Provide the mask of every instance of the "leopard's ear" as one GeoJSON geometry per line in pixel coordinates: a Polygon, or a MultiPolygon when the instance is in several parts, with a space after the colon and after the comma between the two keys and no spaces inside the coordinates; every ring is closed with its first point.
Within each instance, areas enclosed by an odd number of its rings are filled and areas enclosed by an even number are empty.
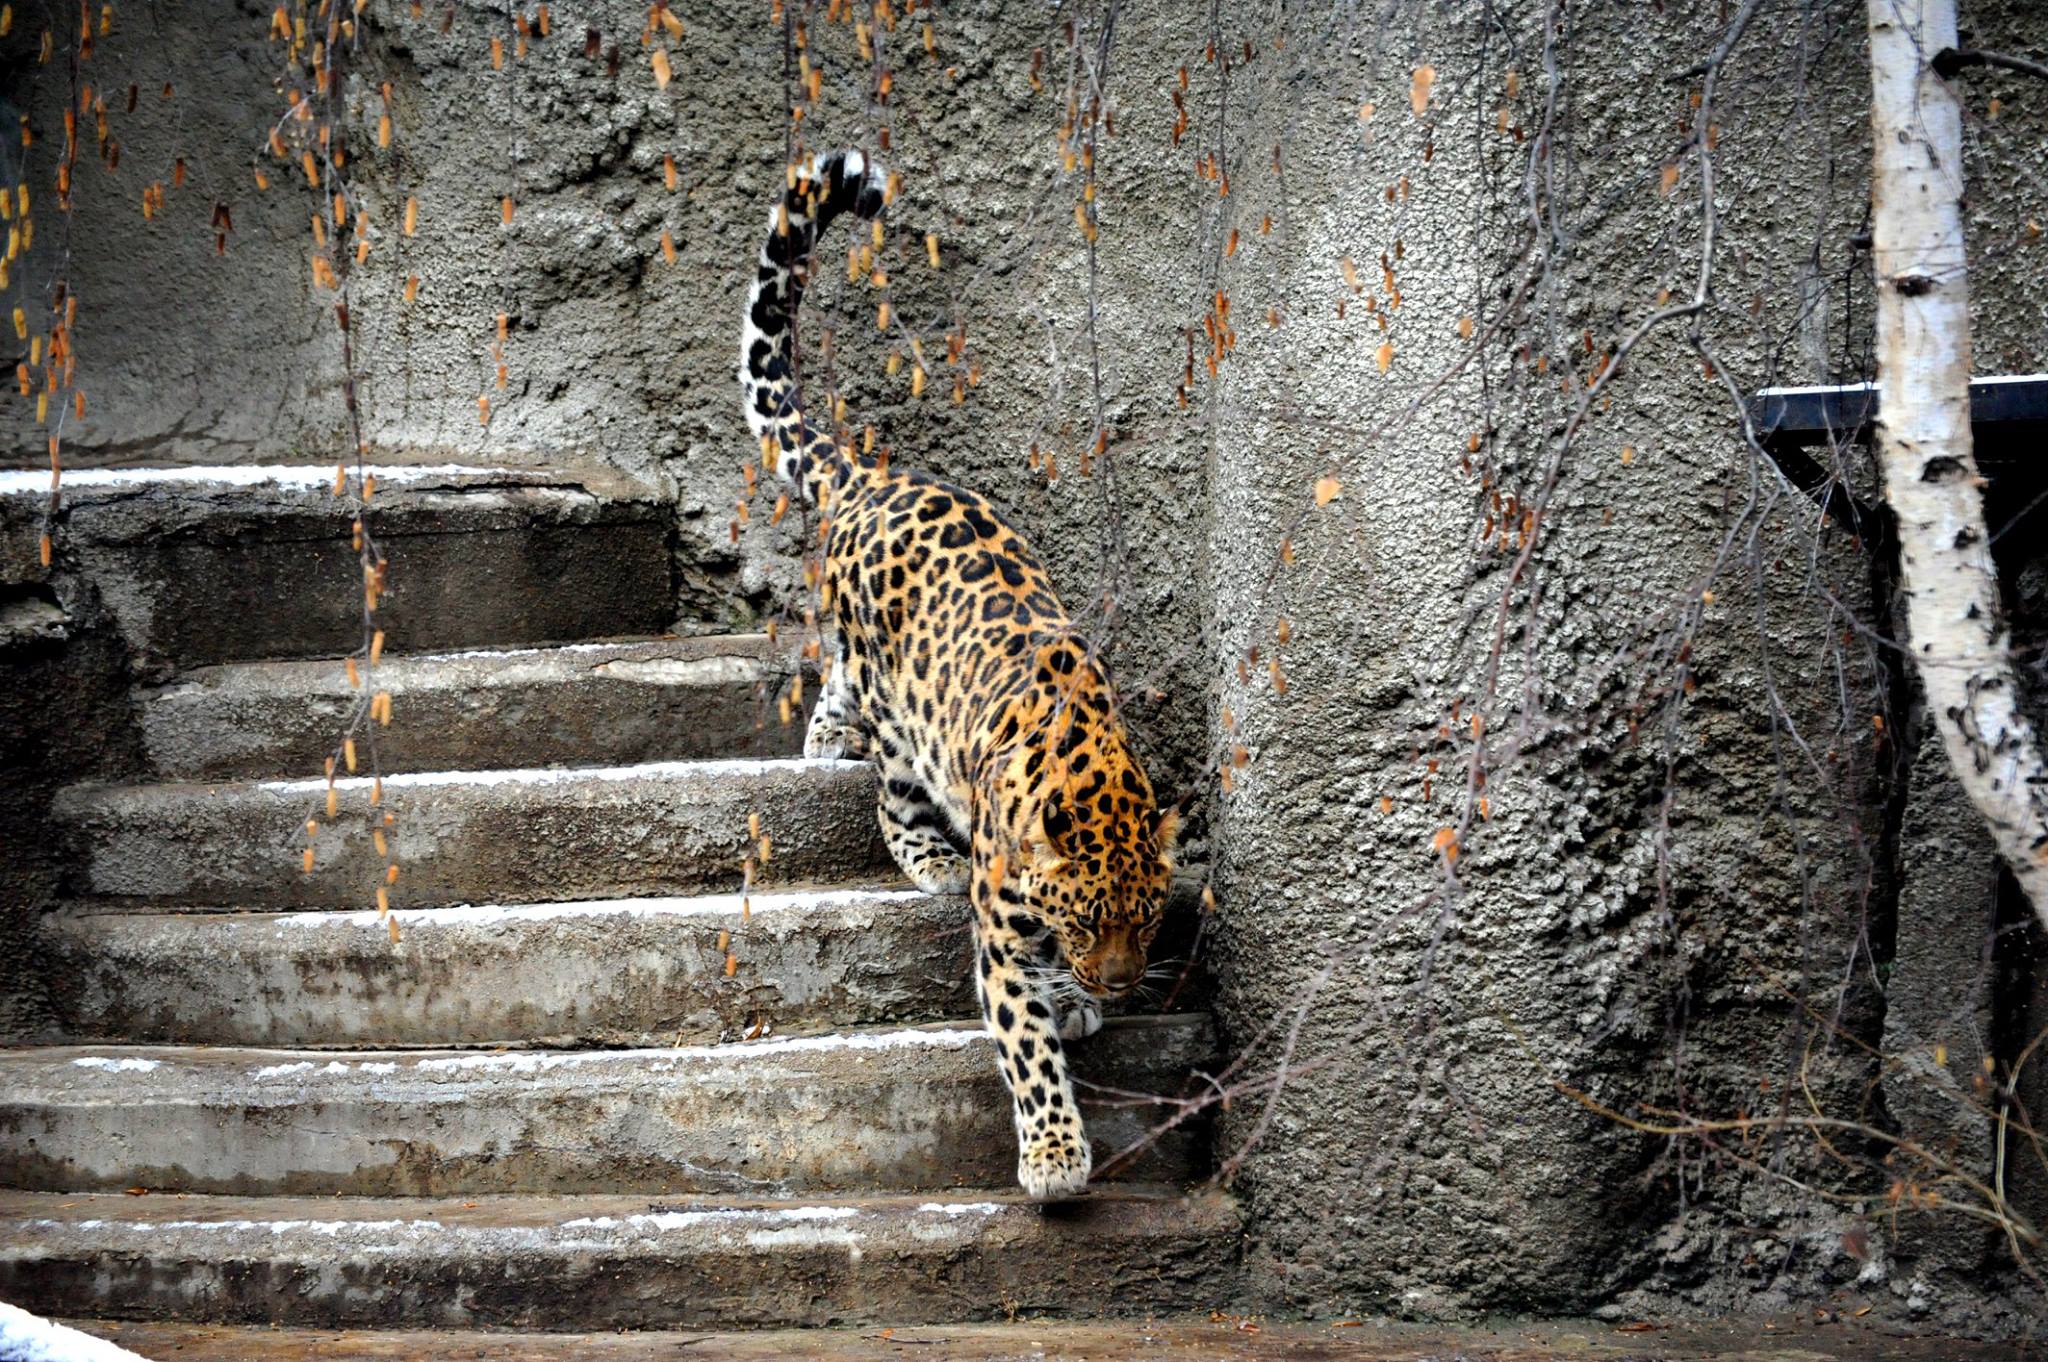
{"type": "Polygon", "coordinates": [[[1062,871],[1068,864],[1066,858],[1046,855],[1041,847],[1039,857],[1032,862],[1032,871],[1034,875],[1051,877],[1062,871]]]}
{"type": "Polygon", "coordinates": [[[1066,859],[1060,852],[1052,830],[1064,825],[1064,818],[1049,799],[1041,808],[1036,833],[1026,838],[1023,847],[1028,863],[1035,874],[1048,875],[1055,874],[1065,867],[1066,859]]]}
{"type": "Polygon", "coordinates": [[[1158,811],[1153,816],[1153,833],[1157,850],[1161,859],[1171,865],[1174,861],[1181,829],[1181,813],[1178,804],[1158,811]]]}
{"type": "Polygon", "coordinates": [[[1154,819],[1154,833],[1157,843],[1163,852],[1170,854],[1177,846],[1181,829],[1181,813],[1177,805],[1157,812],[1154,819]]]}
{"type": "Polygon", "coordinates": [[[1026,840],[1023,849],[1031,874],[1043,876],[1055,875],[1065,868],[1068,861],[1040,837],[1026,840]]]}

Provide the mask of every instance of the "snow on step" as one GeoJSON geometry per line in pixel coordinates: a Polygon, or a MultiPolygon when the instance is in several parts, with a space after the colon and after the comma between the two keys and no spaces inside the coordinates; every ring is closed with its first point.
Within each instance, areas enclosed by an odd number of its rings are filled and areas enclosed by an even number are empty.
{"type": "MultiPolygon", "coordinates": [[[[352,1053],[160,1048],[124,1053],[56,1047],[0,1052],[0,1163],[12,1185],[41,1190],[150,1189],[232,1194],[451,1195],[612,1190],[739,1192],[780,1195],[859,1187],[918,1189],[1003,1182],[1016,1162],[1009,1104],[982,1028],[965,1023],[639,1050],[352,1053]]],[[[1205,1018],[1140,1017],[1120,1020],[1074,1048],[1077,1075],[1122,1092],[1178,1094],[1215,1047],[1205,1018]]],[[[1119,1103],[1096,1110],[1090,1127],[1103,1161],[1140,1139],[1164,1109],[1119,1103]]],[[[1199,1172],[1192,1140],[1179,1133],[1138,1158],[1126,1176],[1179,1179],[1199,1172]]]]}
{"type": "Polygon", "coordinates": [[[0,1302],[0,1358],[10,1362],[147,1362],[136,1354],[105,1340],[39,1317],[5,1302],[0,1302]]]}
{"type": "MultiPolygon", "coordinates": [[[[888,871],[873,808],[874,772],[865,763],[777,760],[675,761],[599,768],[421,772],[385,777],[383,809],[396,815],[389,842],[402,871],[393,903],[420,908],[483,900],[512,903],[737,889],[744,859],[759,852],[749,833],[749,816],[758,814],[773,847],[756,883],[841,882],[888,871]]],[[[80,893],[102,908],[239,907],[366,907],[384,866],[371,845],[368,777],[337,781],[341,817],[314,840],[315,873],[301,871],[302,821],[322,807],[327,784],[320,780],[72,788],[58,793],[52,813],[73,844],[80,893]]]]}
{"type": "MultiPolygon", "coordinates": [[[[105,488],[145,489],[190,486],[250,487],[269,484],[284,487],[323,488],[332,485],[335,469],[329,465],[188,465],[148,468],[79,469],[64,472],[60,483],[65,494],[105,488]]],[[[531,470],[446,463],[417,465],[370,465],[364,470],[383,486],[459,478],[525,476],[531,470]]],[[[44,470],[0,470],[0,497],[48,493],[52,476],[44,470]]]]}
{"type": "MultiPolygon", "coordinates": [[[[385,789],[432,789],[460,786],[504,786],[659,780],[671,777],[737,778],[778,775],[800,770],[843,771],[867,769],[868,763],[859,761],[785,757],[770,759],[725,759],[653,762],[623,765],[570,768],[557,767],[427,771],[387,775],[382,779],[385,789]]],[[[323,793],[329,783],[323,777],[258,781],[254,788],[268,792],[303,795],[323,793]]],[[[343,792],[367,792],[372,782],[368,776],[338,778],[333,784],[343,792]]]]}
{"type": "Polygon", "coordinates": [[[0,1193],[0,1295],[62,1315],[385,1327],[628,1328],[954,1322],[1044,1311],[1075,1315],[1133,1315],[1225,1299],[1232,1281],[1239,1216],[1233,1201],[1213,1193],[1183,1196],[1133,1189],[1046,1209],[1003,1194],[977,1194],[957,1212],[915,1196],[765,1205],[741,1200],[525,1197],[427,1201],[332,1198],[178,1198],[0,1193]]]}

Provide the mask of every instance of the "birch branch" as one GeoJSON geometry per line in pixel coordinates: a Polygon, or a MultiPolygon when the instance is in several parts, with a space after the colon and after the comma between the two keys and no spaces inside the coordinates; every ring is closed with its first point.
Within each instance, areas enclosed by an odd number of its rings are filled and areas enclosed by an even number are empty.
{"type": "Polygon", "coordinates": [[[1936,54],[1932,63],[1934,70],[1945,79],[1951,79],[1961,70],[1971,67],[1985,67],[2002,69],[2048,81],[2048,65],[2010,54],[1992,51],[1945,48],[1936,54]]]}
{"type": "Polygon", "coordinates": [[[1897,517],[1910,651],[1952,768],[1993,834],[1998,850],[2045,925],[2048,918],[2048,778],[2036,733],[2020,711],[1973,451],[1970,412],[1971,349],[1963,226],[1960,104],[1955,92],[1935,69],[1934,54],[1953,49],[1956,39],[1955,0],[1868,0],[1873,139],[1872,224],[1878,300],[1879,396],[1878,449],[1888,501],[1897,517]]]}

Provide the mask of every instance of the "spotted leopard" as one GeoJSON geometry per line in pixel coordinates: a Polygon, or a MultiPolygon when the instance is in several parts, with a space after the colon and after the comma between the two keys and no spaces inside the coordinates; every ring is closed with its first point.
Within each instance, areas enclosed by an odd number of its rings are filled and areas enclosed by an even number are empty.
{"type": "Polygon", "coordinates": [[[1086,1187],[1093,1159],[1067,1069],[1064,1043],[1101,1027],[1100,1000],[1128,994],[1143,979],[1170,878],[1177,815],[1161,808],[1129,742],[1108,673],[1065,612],[1037,555],[987,499],[921,472],[890,468],[807,424],[800,400],[793,326],[817,236],[841,213],[874,220],[891,195],[887,177],[858,151],[842,151],[797,167],[773,211],[747,306],[739,372],[747,419],[767,461],[823,522],[819,595],[826,675],[803,744],[807,757],[870,757],[879,768],[878,821],[896,863],[929,894],[968,893],[974,910],[977,996],[1014,1109],[1020,1186],[1037,1199],[1077,1195],[1086,1187]]]}

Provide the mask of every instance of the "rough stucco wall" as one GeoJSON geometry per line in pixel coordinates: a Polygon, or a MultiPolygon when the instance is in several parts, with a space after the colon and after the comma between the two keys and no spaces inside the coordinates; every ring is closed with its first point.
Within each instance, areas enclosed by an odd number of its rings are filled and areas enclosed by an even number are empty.
{"type": "MultiPolygon", "coordinates": [[[[1381,376],[1374,353],[1383,336],[1367,315],[1249,340],[1231,362],[1219,446],[1262,450],[1258,465],[1217,461],[1218,604],[1232,652],[1275,648],[1278,615],[1291,620],[1284,696],[1262,678],[1225,691],[1256,757],[1223,807],[1221,943],[1227,1014],[1241,1037],[1265,1022],[1274,998],[1323,982],[1293,1057],[1306,1072],[1283,1091],[1247,1179],[1262,1221],[1252,1258],[1279,1303],[1314,1309],[1360,1308],[1426,1315],[1531,1300],[1571,1310],[1598,1299],[1604,1265],[1647,1228],[1638,1176],[1647,1155],[1632,1139],[1545,1092],[1545,1062],[1523,1054],[1504,1020],[1529,1030],[1545,1058],[1600,1022],[1600,998],[1580,995],[1569,954],[1623,947],[1642,853],[1603,829],[1600,785],[1561,771],[1556,788],[1493,789],[1500,811],[1466,870],[1483,889],[1434,967],[1444,981],[1428,1018],[1407,1002],[1439,917],[1424,899],[1437,879],[1427,849],[1458,780],[1442,775],[1443,800],[1423,805],[1416,749],[1447,697],[1441,670],[1469,609],[1484,611],[1487,583],[1470,581],[1474,498],[1457,471],[1482,396],[1471,376],[1412,419],[1402,408],[1454,358],[1457,319],[1492,287],[1498,266],[1469,226],[1486,219],[1485,180],[1465,138],[1446,138],[1424,168],[1424,126],[1407,115],[1408,68],[1428,52],[1455,100],[1477,79],[1476,54],[1447,32],[1400,33],[1363,98],[1377,110],[1363,126],[1330,98],[1305,99],[1285,190],[1269,191],[1298,239],[1279,284],[1296,312],[1329,316],[1340,256],[1368,263],[1402,239],[1404,300],[1385,336],[1397,346],[1393,369],[1381,376]],[[1320,571],[1282,574],[1272,599],[1264,595],[1269,565],[1315,479],[1335,463],[1348,490],[1300,533],[1297,554],[1320,571]],[[1326,453],[1315,420],[1386,435],[1326,453]],[[1307,423],[1288,422],[1252,394],[1280,387],[1302,401],[1307,423]],[[1388,203],[1383,189],[1408,174],[1414,200],[1388,203]],[[1576,853],[1592,837],[1610,842],[1599,866],[1576,853]]],[[[1337,36],[1324,60],[1367,66],[1376,35],[1337,36]]],[[[1259,110],[1262,132],[1291,116],[1284,106],[1259,110]]],[[[1257,1130],[1247,1115],[1225,1137],[1249,1139],[1257,1130]]],[[[1267,211],[1256,187],[1247,212],[1267,211]]]]}
{"type": "MultiPolygon", "coordinates": [[[[1257,757],[1222,813],[1224,1012],[1241,1042],[1332,967],[1291,1055],[1302,1072],[1272,1109],[1242,1103],[1225,1139],[1265,1138],[1245,1167],[1260,1219],[1252,1259],[1276,1303],[1333,1310],[1770,1308],[1852,1284],[1968,1328],[2016,1318],[1981,1298],[1990,1276],[1931,1284],[1896,1268],[1917,1227],[1857,1255],[1823,1202],[1621,1129],[1552,1089],[1557,1079],[1625,1111],[1646,1100],[1716,1117],[1772,1107],[1803,1072],[1827,1113],[1881,1122],[1853,1044],[1816,1046],[1794,996],[1869,1044],[1881,1014],[1870,956],[1852,970],[1859,934],[1888,955],[1879,747],[1870,746],[1879,672],[1859,646],[1833,652],[1827,596],[1866,607],[1866,560],[1841,534],[1814,538],[1812,507],[1793,494],[1759,520],[1737,519],[1753,494],[1781,495],[1766,469],[1756,482],[1728,402],[1681,343],[1652,341],[1566,464],[1544,556],[1540,703],[1557,726],[1487,790],[1493,812],[1457,865],[1465,895],[1441,918],[1431,833],[1455,820],[1468,742],[1433,744],[1455,698],[1472,695],[1506,560],[1473,552],[1484,500],[1458,467],[1468,433],[1490,421],[1512,487],[1526,487],[1564,412],[1539,391],[1464,372],[1414,418],[1404,409],[1456,356],[1455,319],[1496,308],[1517,275],[1509,251],[1525,225],[1521,150],[1492,135],[1508,47],[1532,84],[1542,37],[1520,28],[1481,61],[1476,14],[1456,9],[1331,38],[1304,65],[1381,71],[1344,99],[1289,92],[1253,109],[1252,147],[1297,128],[1278,208],[1302,235],[1278,286],[1327,310],[1335,260],[1405,246],[1393,371],[1379,374],[1372,327],[1322,327],[1251,342],[1230,365],[1218,433],[1214,562],[1226,657],[1276,645],[1276,615],[1289,617],[1285,695],[1260,679],[1223,690],[1257,757]],[[1638,738],[1586,709],[1593,665],[1656,641],[1659,613],[1697,594],[1724,553],[1692,661],[1699,686],[1678,729],[1667,900],[1660,899],[1656,818],[1664,784],[1654,705],[1638,738]],[[1267,574],[1316,477],[1335,468],[1347,491],[1294,534],[1306,569],[1267,574]],[[1433,159],[1407,106],[1409,68],[1426,59],[1441,76],[1433,159]],[[1283,420],[1270,393],[1300,395],[1307,421],[1283,420]],[[1417,749],[1444,757],[1429,801],[1417,749]],[[1433,983],[1412,991],[1438,930],[1433,983]],[[1410,175],[1412,203],[1381,192],[1410,175]]],[[[1839,284],[1862,213],[1861,6],[1834,6],[1808,27],[1760,22],[1731,69],[1719,153],[1722,249],[1710,337],[1742,386],[1853,378],[1869,296],[1839,284]],[[1819,291],[1835,309],[1797,318],[1819,291]]],[[[1718,30],[1705,18],[1616,6],[1575,12],[1564,119],[1572,264],[1554,337],[1608,341],[1692,277],[1698,217],[1669,207],[1655,188],[1687,108],[1665,77],[1711,49],[1718,30]]],[[[1988,284],[1987,331],[2007,353],[2039,336],[2040,260],[2007,257],[1988,284]]],[[[1511,623],[1496,744],[1524,699],[1525,601],[1511,623]]],[[[1849,1182],[1796,1141],[1787,1169],[1819,1186],[1879,1194],[1882,1181],[1849,1182]]]]}
{"type": "MultiPolygon", "coordinates": [[[[1469,111],[1502,70],[1476,62],[1476,7],[1397,13],[1385,28],[1311,8],[1244,20],[1260,55],[1233,80],[1228,117],[1236,203],[1188,173],[1215,126],[1171,150],[1169,89],[1186,63],[1203,120],[1217,109],[1203,6],[1144,0],[1120,11],[1110,83],[1118,134],[1104,143],[1099,346],[1130,550],[1113,639],[1141,735],[1167,792],[1189,788],[1228,704],[1256,756],[1223,806],[1217,965],[1233,1037],[1256,1036],[1333,957],[1364,952],[1319,994],[1299,1054],[1324,1066],[1288,1088],[1247,1168],[1256,1290],[1278,1307],[1406,1312],[1771,1305],[1864,1271],[1798,1197],[1687,1165],[1685,1215],[1661,1148],[1559,1098],[1553,1075],[1615,1102],[1669,1095],[1677,1071],[1699,1110],[1734,1110],[1791,1063],[1792,1010],[1774,985],[1843,963],[1868,872],[1843,812],[1875,812],[1869,765],[1837,754],[1816,777],[1775,748],[1764,715],[1774,686],[1804,731],[1827,733],[1868,679],[1826,672],[1809,573],[1858,604],[1864,567],[1838,538],[1813,557],[1807,507],[1791,502],[1762,529],[1755,562],[1718,586],[1681,748],[1669,918],[1658,909],[1653,818],[1662,757],[1608,729],[1538,751],[1490,793],[1497,811],[1461,867],[1471,889],[1439,954],[1426,1019],[1402,998],[1435,927],[1428,843],[1453,781],[1424,809],[1416,753],[1470,673],[1465,631],[1498,590],[1499,568],[1475,563],[1477,500],[1456,459],[1482,415],[1523,474],[1552,434],[1545,405],[1462,376],[1419,416],[1363,443],[1452,358],[1457,317],[1496,304],[1517,222],[1520,147],[1484,137],[1469,111]],[[1241,347],[1192,421],[1172,401],[1184,344],[1219,283],[1233,293],[1241,347]],[[1369,316],[1332,317],[1346,253],[1368,278],[1395,236],[1405,245],[1395,367],[1382,378],[1369,316]],[[1300,536],[1300,564],[1264,594],[1279,540],[1336,457],[1348,490],[1300,536]],[[1428,165],[1406,99],[1411,65],[1435,63],[1446,120],[1428,165]],[[1287,695],[1231,679],[1238,649],[1270,646],[1285,611],[1287,695]],[[1262,174],[1273,143],[1286,143],[1285,181],[1262,174]],[[1667,1025],[1685,998],[1681,1070],[1667,1025]],[[1259,322],[1269,298],[1288,310],[1277,332],[1259,322]],[[1223,261],[1228,223],[1248,244],[1223,261]]],[[[412,21],[403,4],[372,0],[353,93],[374,116],[377,85],[392,81],[396,144],[357,166],[381,237],[354,284],[367,430],[381,456],[503,464],[603,461],[663,482],[676,496],[681,624],[742,628],[790,597],[795,526],[726,532],[748,447],[732,381],[737,312],[783,158],[782,43],[762,4],[681,3],[674,83],[657,91],[640,44],[644,5],[555,3],[553,36],[496,74],[487,54],[505,16],[471,2],[412,21]],[[509,388],[491,387],[494,315],[510,315],[509,388]],[[405,196],[420,198],[419,236],[395,233],[405,196]],[[413,308],[396,305],[407,273],[423,280],[413,308]],[[662,156],[676,156],[682,189],[662,187],[662,156]]],[[[867,106],[844,28],[814,35],[828,79],[811,141],[875,146],[885,117],[905,179],[889,248],[897,307],[928,339],[964,319],[984,377],[963,406],[885,375],[868,292],[826,267],[806,309],[807,357],[835,330],[833,376],[898,457],[987,490],[1033,535],[1077,611],[1098,585],[1105,509],[1101,480],[1073,477],[1091,427],[1084,257],[1054,171],[1067,11],[989,0],[942,14],[936,63],[903,30],[891,112],[867,106]],[[1053,485],[1024,465],[1035,441],[1069,474],[1053,485]],[[923,233],[941,235],[945,268],[922,264],[923,233]],[[1034,48],[1048,52],[1044,95],[1027,80],[1034,48]]],[[[83,168],[73,239],[88,417],[67,434],[74,462],[324,460],[343,444],[334,332],[306,271],[310,198],[285,165],[259,195],[247,168],[279,104],[265,5],[212,0],[156,24],[129,18],[93,60],[145,92],[136,116],[116,115],[122,169],[83,168]],[[189,185],[145,224],[138,193],[184,155],[189,185]],[[207,228],[217,198],[237,228],[222,259],[207,228]]],[[[1647,608],[1697,585],[1751,486],[1723,401],[1678,347],[1657,344],[1571,461],[1543,614],[1556,694],[1580,700],[1571,668],[1633,639],[1647,608]]],[[[1852,366],[1868,310],[1790,325],[1816,241],[1831,271],[1861,219],[1860,6],[1825,7],[1816,106],[1769,105],[1729,118],[1730,311],[1763,299],[1754,333],[1737,328],[1727,359],[1745,379],[1762,372],[1762,337],[1797,335],[1781,381],[1820,381],[1852,366]]],[[[1567,324],[1606,338],[1684,271],[1689,229],[1653,193],[1682,105],[1659,82],[1712,44],[1709,22],[1625,6],[1589,11],[1578,51],[1604,54],[1570,92],[1577,155],[1601,171],[1575,198],[1618,194],[1597,233],[1620,244],[1564,282],[1567,324]]],[[[1980,275],[1981,351],[2011,368],[2044,348],[2039,257],[2002,244],[1980,275]]],[[[2030,212],[2023,178],[1995,172],[2040,132],[2011,111],[1973,225],[2003,244],[2030,212]]],[[[1787,69],[1797,35],[1759,26],[1748,76],[1787,69]]],[[[9,462],[36,460],[24,403],[0,397],[9,462]]],[[[2019,48],[2025,0],[1987,10],[2019,48]]],[[[61,92],[45,77],[27,98],[47,125],[61,92]]],[[[1873,999],[1854,996],[1847,1021],[1874,1036],[1873,999]]],[[[1516,32],[1524,81],[1534,80],[1534,33],[1516,32]]],[[[1252,1103],[1225,1136],[1252,1132],[1252,1103]]]]}

